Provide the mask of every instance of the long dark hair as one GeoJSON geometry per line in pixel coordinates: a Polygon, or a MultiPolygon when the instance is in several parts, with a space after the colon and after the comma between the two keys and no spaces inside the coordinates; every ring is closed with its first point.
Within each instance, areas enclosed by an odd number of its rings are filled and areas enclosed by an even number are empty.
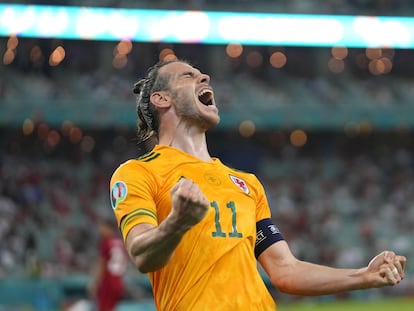
{"type": "Polygon", "coordinates": [[[148,69],[146,77],[143,78],[134,84],[133,91],[136,95],[136,110],[138,118],[137,119],[137,143],[146,150],[151,149],[158,142],[159,120],[159,114],[150,100],[150,97],[153,92],[160,91],[168,89],[169,83],[169,75],[159,75],[159,69],[168,64],[175,62],[186,62],[175,58],[174,60],[160,61],[148,69]]]}

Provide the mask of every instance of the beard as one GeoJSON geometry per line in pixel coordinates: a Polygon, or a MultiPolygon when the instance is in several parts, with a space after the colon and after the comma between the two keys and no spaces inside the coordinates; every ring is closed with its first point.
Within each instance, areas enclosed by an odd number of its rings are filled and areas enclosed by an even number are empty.
{"type": "Polygon", "coordinates": [[[182,120],[190,125],[196,125],[206,130],[212,128],[218,124],[220,119],[218,115],[214,115],[211,113],[204,112],[199,105],[202,105],[195,97],[179,95],[178,92],[173,92],[173,100],[175,104],[175,109],[177,114],[182,120]]]}

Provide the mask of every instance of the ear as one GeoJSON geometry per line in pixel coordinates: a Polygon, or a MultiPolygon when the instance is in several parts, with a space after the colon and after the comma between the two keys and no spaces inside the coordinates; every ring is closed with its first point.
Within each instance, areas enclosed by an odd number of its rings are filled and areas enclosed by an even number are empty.
{"type": "Polygon", "coordinates": [[[158,91],[160,92],[155,92],[151,94],[150,100],[156,108],[168,108],[172,105],[171,98],[171,97],[168,92],[162,91],[158,91]]]}

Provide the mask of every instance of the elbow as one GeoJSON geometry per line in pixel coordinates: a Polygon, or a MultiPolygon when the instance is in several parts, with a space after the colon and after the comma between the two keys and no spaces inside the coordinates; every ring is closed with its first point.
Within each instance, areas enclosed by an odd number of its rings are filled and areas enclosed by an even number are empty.
{"type": "Polygon", "coordinates": [[[152,272],[153,272],[149,267],[141,266],[136,266],[137,269],[140,273],[145,274],[152,272]]]}
{"type": "Polygon", "coordinates": [[[304,287],[302,282],[295,282],[295,280],[286,278],[287,279],[280,279],[276,281],[275,280],[271,280],[272,284],[281,292],[285,294],[303,296],[316,296],[320,295],[317,291],[304,287]]]}
{"type": "Polygon", "coordinates": [[[145,261],[139,260],[141,259],[137,257],[133,259],[133,262],[136,269],[141,273],[145,274],[151,272],[153,272],[157,270],[157,267],[154,267],[153,265],[143,262],[145,261]]]}
{"type": "Polygon", "coordinates": [[[286,294],[290,294],[291,292],[289,289],[289,282],[285,281],[287,280],[271,278],[270,280],[273,286],[279,290],[281,292],[286,294]]]}
{"type": "Polygon", "coordinates": [[[146,265],[144,264],[139,260],[138,259],[134,259],[133,262],[136,269],[141,273],[145,274],[151,272],[152,272],[150,268],[146,265]]]}
{"type": "Polygon", "coordinates": [[[288,275],[281,277],[280,276],[276,278],[271,276],[270,280],[273,286],[279,290],[281,292],[285,294],[296,295],[302,295],[303,293],[300,282],[296,282],[296,278],[288,275]]]}
{"type": "Polygon", "coordinates": [[[157,271],[158,270],[164,267],[166,263],[162,262],[158,262],[153,260],[145,260],[145,259],[138,256],[132,260],[135,267],[139,272],[144,274],[157,271]]]}

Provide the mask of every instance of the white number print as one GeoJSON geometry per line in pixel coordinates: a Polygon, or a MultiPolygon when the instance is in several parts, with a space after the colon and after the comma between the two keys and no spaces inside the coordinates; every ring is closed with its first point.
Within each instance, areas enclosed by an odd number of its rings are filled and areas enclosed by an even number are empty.
{"type": "Polygon", "coordinates": [[[108,262],[108,267],[107,265],[108,270],[111,274],[120,276],[126,271],[127,265],[127,258],[123,249],[115,246],[111,248],[110,253],[110,258],[108,262]]]}

